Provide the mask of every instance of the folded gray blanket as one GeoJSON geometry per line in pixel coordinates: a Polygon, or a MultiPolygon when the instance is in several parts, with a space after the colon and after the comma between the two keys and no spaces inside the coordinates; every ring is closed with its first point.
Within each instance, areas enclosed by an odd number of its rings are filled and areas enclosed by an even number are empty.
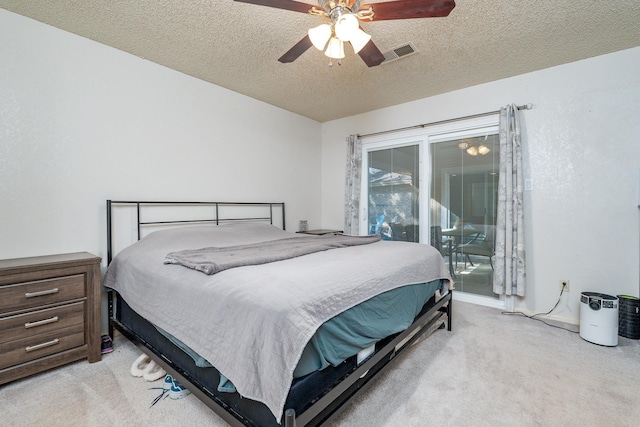
{"type": "Polygon", "coordinates": [[[380,241],[380,235],[358,236],[351,236],[339,234],[315,236],[309,235],[275,240],[245,245],[222,247],[210,247],[167,253],[164,264],[178,264],[211,275],[231,268],[269,263],[284,260],[331,249],[368,244],[380,241]]]}

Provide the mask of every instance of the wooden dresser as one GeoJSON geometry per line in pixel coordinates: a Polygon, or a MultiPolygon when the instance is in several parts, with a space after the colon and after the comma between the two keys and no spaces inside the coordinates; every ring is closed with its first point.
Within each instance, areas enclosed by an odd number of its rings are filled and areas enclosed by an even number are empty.
{"type": "Polygon", "coordinates": [[[85,252],[46,256],[0,260],[0,385],[5,383],[83,358],[93,363],[101,360],[100,313],[100,258],[85,252]]]}

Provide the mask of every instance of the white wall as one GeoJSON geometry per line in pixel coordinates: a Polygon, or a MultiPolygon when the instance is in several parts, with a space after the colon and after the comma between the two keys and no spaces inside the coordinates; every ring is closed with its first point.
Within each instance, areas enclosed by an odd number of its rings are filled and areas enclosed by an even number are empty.
{"type": "Polygon", "coordinates": [[[509,103],[534,103],[534,110],[523,112],[526,148],[525,167],[535,189],[526,195],[528,276],[528,294],[519,306],[532,312],[549,310],[557,299],[559,278],[571,279],[571,290],[556,312],[570,320],[577,318],[581,290],[638,295],[640,167],[640,48],[633,49],[321,124],[46,25],[0,9],[0,259],[86,250],[105,258],[105,199],[238,200],[286,201],[288,229],[294,230],[299,219],[308,219],[310,227],[342,228],[343,224],[345,137],[353,132],[363,134],[494,110],[509,103]]]}
{"type": "Polygon", "coordinates": [[[496,110],[509,103],[534,104],[534,110],[523,111],[526,177],[533,180],[534,188],[525,195],[527,275],[527,296],[517,302],[518,308],[533,313],[549,311],[558,299],[560,278],[569,279],[571,288],[554,313],[561,319],[576,323],[579,316],[579,295],[584,291],[639,295],[639,269],[640,133],[640,47],[624,51],[527,74],[326,123],[322,127],[322,223],[326,228],[341,228],[343,223],[345,136],[355,133],[365,134],[496,110]]]}
{"type": "Polygon", "coordinates": [[[85,251],[106,257],[105,199],[136,200],[283,201],[287,203],[287,228],[295,231],[299,219],[308,219],[310,227],[320,227],[320,124],[316,122],[83,38],[0,9],[0,259],[68,252],[85,251]]]}

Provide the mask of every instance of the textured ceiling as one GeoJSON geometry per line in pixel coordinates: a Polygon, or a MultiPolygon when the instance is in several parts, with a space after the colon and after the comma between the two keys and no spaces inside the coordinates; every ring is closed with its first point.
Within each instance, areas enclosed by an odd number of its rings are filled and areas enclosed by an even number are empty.
{"type": "Polygon", "coordinates": [[[370,22],[361,25],[383,53],[411,41],[420,53],[369,69],[349,48],[341,66],[328,67],[328,58],[312,47],[292,64],[281,64],[276,60],[304,36],[307,29],[322,22],[321,17],[227,0],[0,0],[0,7],[116,48],[165,66],[321,122],[365,112],[487,82],[640,45],[640,0],[459,0],[449,17],[370,22]]]}

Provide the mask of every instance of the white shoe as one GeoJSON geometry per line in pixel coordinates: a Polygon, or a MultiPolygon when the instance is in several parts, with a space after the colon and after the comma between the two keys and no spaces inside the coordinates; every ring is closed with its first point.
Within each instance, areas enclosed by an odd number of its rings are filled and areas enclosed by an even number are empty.
{"type": "Polygon", "coordinates": [[[166,371],[159,366],[156,362],[152,360],[148,365],[146,369],[144,369],[143,374],[143,378],[147,381],[152,382],[164,377],[166,375],[166,371]]]}
{"type": "MultiPolygon", "coordinates": [[[[149,365],[152,361],[146,354],[142,354],[135,360],[131,367],[130,372],[132,376],[137,377],[143,377],[144,371],[149,365]]],[[[154,363],[155,366],[155,362],[154,363]]]]}

